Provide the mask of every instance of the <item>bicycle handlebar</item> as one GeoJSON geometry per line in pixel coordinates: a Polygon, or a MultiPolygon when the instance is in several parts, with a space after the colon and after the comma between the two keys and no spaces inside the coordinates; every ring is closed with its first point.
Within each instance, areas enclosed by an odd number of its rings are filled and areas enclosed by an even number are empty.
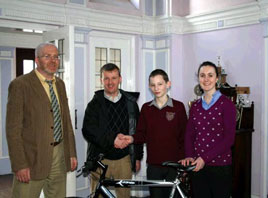
{"type": "Polygon", "coordinates": [[[97,163],[104,159],[104,154],[100,153],[100,154],[94,157],[90,158],[87,159],[87,160],[81,168],[76,172],[79,172],[77,173],[82,172],[75,177],[80,177],[82,175],[85,177],[87,177],[91,171],[95,171],[96,170],[98,166],[101,166],[97,163]]]}
{"type": "Polygon", "coordinates": [[[190,165],[192,164],[185,166],[180,163],[171,161],[165,161],[167,162],[163,162],[162,165],[164,166],[173,167],[171,168],[176,168],[178,172],[189,172],[193,170],[194,168],[195,170],[196,165],[190,165]]]}
{"type": "MultiPolygon", "coordinates": [[[[87,177],[91,171],[94,171],[98,168],[96,167],[100,167],[103,169],[105,168],[104,164],[102,164],[101,160],[103,160],[104,156],[104,154],[100,153],[102,154],[97,155],[96,157],[90,158],[85,162],[83,167],[76,172],[81,172],[77,177],[81,176],[82,175],[85,177],[87,177]]],[[[176,162],[170,161],[165,161],[167,162],[163,162],[162,165],[165,166],[171,167],[177,169],[178,172],[189,172],[193,170],[196,166],[194,165],[183,166],[182,164],[176,162]]]]}

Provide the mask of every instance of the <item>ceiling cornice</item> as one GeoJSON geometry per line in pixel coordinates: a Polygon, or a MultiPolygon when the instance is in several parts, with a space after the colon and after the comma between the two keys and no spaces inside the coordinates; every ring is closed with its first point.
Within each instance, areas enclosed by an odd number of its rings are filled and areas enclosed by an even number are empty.
{"type": "Polygon", "coordinates": [[[260,22],[260,7],[258,3],[259,2],[252,2],[254,3],[245,4],[227,9],[219,10],[215,12],[211,13],[206,13],[198,15],[191,15],[184,17],[183,33],[187,33],[207,31],[220,29],[241,26],[243,25],[256,24],[260,22]]]}
{"type": "Polygon", "coordinates": [[[28,26],[35,26],[40,23],[44,31],[66,25],[72,25],[80,27],[86,27],[97,30],[120,32],[134,34],[150,35],[173,34],[183,34],[215,30],[252,24],[257,24],[263,19],[268,18],[268,0],[261,0],[251,3],[245,4],[227,9],[219,10],[212,12],[195,15],[190,15],[183,17],[174,16],[170,17],[158,17],[136,16],[117,13],[97,10],[80,6],[75,6],[72,4],[58,4],[41,1],[26,0],[22,1],[16,0],[0,0],[0,21],[2,26],[9,27],[9,23],[5,21],[11,21],[10,26],[15,26],[17,21],[18,24],[28,24],[28,26]]]}

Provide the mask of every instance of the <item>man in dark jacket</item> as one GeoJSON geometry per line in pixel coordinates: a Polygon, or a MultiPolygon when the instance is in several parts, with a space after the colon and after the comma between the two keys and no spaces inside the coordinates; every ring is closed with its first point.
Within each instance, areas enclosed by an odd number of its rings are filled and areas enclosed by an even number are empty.
{"type": "MultiPolygon", "coordinates": [[[[95,157],[100,153],[104,153],[104,158],[103,163],[108,165],[108,169],[106,175],[107,177],[117,179],[131,179],[133,170],[134,173],[140,169],[140,161],[143,155],[143,145],[131,145],[123,149],[114,148],[114,144],[118,141],[117,134],[122,133],[128,135],[134,134],[136,129],[136,121],[138,120],[139,110],[136,101],[139,95],[139,93],[126,92],[118,88],[122,80],[119,69],[115,64],[109,63],[101,67],[101,81],[104,86],[104,90],[96,91],[94,97],[89,103],[86,109],[84,119],[82,131],[84,137],[89,144],[89,148],[88,153],[89,157],[95,157]]],[[[99,174],[98,168],[91,176],[91,192],[95,192],[99,174]]],[[[130,189],[117,188],[116,193],[118,198],[126,198],[130,197],[130,189]]]]}

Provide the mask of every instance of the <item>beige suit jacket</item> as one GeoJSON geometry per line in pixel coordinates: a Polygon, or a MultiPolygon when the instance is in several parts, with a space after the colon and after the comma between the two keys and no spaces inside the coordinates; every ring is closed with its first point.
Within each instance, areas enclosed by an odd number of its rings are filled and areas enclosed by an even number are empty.
{"type": "MultiPolygon", "coordinates": [[[[50,144],[54,142],[53,133],[53,116],[50,102],[46,92],[40,81],[33,70],[31,73],[18,77],[10,83],[8,96],[6,120],[6,130],[9,153],[12,170],[15,172],[24,168],[30,167],[31,179],[35,180],[39,179],[43,179],[48,176],[52,162],[53,146],[50,144]]],[[[56,78],[56,85],[60,103],[62,122],[64,145],[65,162],[67,171],[70,171],[70,157],[76,157],[76,152],[74,136],[70,116],[68,103],[64,83],[61,79],[56,78]]]]}

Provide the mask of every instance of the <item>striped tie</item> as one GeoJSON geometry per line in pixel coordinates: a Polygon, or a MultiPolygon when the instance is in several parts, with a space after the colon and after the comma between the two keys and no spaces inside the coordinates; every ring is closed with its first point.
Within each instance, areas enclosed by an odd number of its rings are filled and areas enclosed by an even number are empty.
{"type": "Polygon", "coordinates": [[[47,84],[48,82],[49,88],[51,99],[51,104],[53,112],[54,124],[54,139],[57,143],[58,142],[60,141],[62,137],[61,130],[61,118],[59,106],[58,101],[55,94],[52,83],[52,80],[46,80],[47,84]]]}

